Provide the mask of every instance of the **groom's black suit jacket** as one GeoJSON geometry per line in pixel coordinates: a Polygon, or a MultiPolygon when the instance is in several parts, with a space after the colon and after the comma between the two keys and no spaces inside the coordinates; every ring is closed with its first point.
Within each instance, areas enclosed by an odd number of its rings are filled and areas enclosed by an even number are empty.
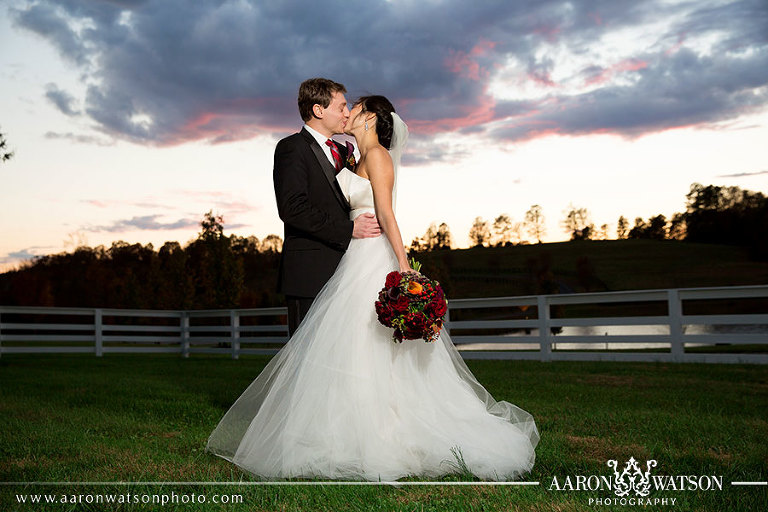
{"type": "MultiPolygon", "coordinates": [[[[278,278],[278,292],[285,295],[303,297],[315,297],[334,272],[352,237],[353,223],[349,218],[350,207],[335,178],[335,169],[315,139],[305,128],[301,131],[279,141],[275,151],[273,177],[279,216],[284,222],[284,240],[278,278]]],[[[346,162],[346,147],[337,144],[343,162],[346,162]]]]}

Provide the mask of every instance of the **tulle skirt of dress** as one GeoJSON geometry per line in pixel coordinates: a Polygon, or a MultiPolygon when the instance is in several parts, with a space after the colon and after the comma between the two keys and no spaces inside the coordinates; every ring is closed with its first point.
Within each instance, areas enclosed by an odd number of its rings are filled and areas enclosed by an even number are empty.
{"type": "Polygon", "coordinates": [[[353,239],[333,276],[318,295],[308,313],[292,337],[230,408],[208,439],[207,450],[264,479],[307,478],[390,481],[410,475],[431,478],[461,471],[462,463],[475,475],[486,480],[513,480],[532,469],[539,433],[531,414],[505,401],[495,401],[469,370],[444,330],[434,343],[411,339],[399,344],[392,342],[392,330],[379,324],[373,306],[387,274],[399,266],[386,236],[364,239],[353,239]]]}

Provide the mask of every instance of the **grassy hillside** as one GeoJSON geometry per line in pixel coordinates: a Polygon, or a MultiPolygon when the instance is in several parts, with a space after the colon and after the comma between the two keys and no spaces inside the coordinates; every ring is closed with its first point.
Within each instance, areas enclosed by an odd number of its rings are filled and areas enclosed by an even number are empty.
{"type": "Polygon", "coordinates": [[[539,293],[628,290],[764,284],[768,283],[768,262],[751,260],[746,249],[741,247],[669,241],[641,240],[610,240],[606,241],[580,241],[492,248],[478,248],[418,254],[417,258],[424,266],[423,271],[441,281],[451,297],[457,298],[522,295],[539,293]]]}

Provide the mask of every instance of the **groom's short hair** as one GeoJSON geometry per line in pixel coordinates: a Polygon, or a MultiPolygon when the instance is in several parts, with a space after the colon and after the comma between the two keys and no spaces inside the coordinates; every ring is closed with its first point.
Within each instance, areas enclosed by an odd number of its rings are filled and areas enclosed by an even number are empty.
{"type": "Polygon", "coordinates": [[[325,108],[329,106],[334,94],[339,92],[346,93],[347,91],[344,85],[325,78],[311,78],[301,83],[298,95],[298,103],[299,111],[303,121],[308,121],[314,117],[313,108],[314,104],[319,104],[325,108]]]}

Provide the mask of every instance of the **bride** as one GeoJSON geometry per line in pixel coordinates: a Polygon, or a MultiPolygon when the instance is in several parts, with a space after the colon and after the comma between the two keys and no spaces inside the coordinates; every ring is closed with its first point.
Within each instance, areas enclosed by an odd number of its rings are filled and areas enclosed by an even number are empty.
{"type": "Polygon", "coordinates": [[[374,303],[389,271],[411,271],[394,213],[398,168],[409,131],[389,101],[383,96],[360,97],[353,107],[345,131],[356,138],[361,156],[355,173],[345,168],[336,177],[352,208],[351,219],[366,212],[374,212],[386,236],[352,239],[333,276],[319,293],[296,332],[229,409],[209,438],[205,449],[264,479],[311,478],[392,481],[408,476],[433,478],[468,470],[484,480],[514,480],[532,469],[539,434],[532,415],[510,403],[495,400],[470,372],[445,330],[433,344],[414,339],[394,344],[391,330],[378,323],[374,303]]]}

